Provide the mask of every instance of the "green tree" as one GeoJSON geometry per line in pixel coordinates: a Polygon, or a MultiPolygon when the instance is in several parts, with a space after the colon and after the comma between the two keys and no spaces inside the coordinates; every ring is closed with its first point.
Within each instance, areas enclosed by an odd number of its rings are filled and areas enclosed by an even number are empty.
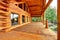
{"type": "Polygon", "coordinates": [[[48,7],[48,8],[45,13],[45,15],[46,19],[52,23],[57,22],[57,20],[56,9],[51,7],[48,7]]]}

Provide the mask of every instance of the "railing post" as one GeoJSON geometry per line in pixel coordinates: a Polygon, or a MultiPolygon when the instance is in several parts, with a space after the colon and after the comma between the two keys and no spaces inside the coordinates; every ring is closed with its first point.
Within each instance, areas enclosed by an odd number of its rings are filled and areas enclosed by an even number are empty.
{"type": "Polygon", "coordinates": [[[44,28],[48,28],[48,20],[46,20],[46,27],[44,28]]]}

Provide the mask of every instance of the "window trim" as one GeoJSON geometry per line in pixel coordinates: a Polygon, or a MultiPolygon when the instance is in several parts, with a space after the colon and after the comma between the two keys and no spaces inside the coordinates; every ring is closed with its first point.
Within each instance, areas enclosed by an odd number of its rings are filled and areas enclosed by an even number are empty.
{"type": "MultiPolygon", "coordinates": [[[[19,19],[19,14],[14,12],[11,12],[10,16],[10,20],[11,18],[11,14],[17,14],[18,16],[18,20],[17,18],[18,22],[19,23],[15,24],[17,25],[21,24],[19,22],[20,17],[19,19]]],[[[14,26],[16,25],[14,25],[12,25],[12,22],[11,25],[11,26],[14,26]]],[[[9,21],[13,22],[11,20],[9,21]]]]}

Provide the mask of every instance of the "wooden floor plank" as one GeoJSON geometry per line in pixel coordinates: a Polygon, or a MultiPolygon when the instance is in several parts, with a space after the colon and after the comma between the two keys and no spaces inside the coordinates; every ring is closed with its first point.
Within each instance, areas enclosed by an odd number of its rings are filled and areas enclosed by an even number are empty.
{"type": "Polygon", "coordinates": [[[56,36],[57,38],[56,34],[48,29],[45,29],[42,23],[38,22],[40,23],[36,22],[38,23],[31,23],[21,27],[19,27],[9,32],[0,32],[0,40],[57,40],[57,39],[56,36]]]}

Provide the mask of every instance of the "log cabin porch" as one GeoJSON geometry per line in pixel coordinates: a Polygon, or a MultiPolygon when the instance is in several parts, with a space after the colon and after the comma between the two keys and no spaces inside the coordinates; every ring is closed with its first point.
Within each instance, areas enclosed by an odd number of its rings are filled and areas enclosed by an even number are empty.
{"type": "Polygon", "coordinates": [[[48,7],[52,1],[53,0],[49,0],[47,4],[46,5],[46,0],[37,0],[39,1],[32,0],[34,1],[30,0],[17,0],[19,1],[15,0],[8,0],[4,1],[5,0],[1,1],[0,2],[0,6],[1,4],[0,9],[0,15],[1,13],[0,17],[1,21],[0,19],[0,29],[1,27],[0,31],[1,29],[0,34],[0,40],[57,40],[56,36],[57,38],[57,35],[48,28],[48,21],[46,20],[44,20],[44,13],[45,11],[48,7]],[[41,22],[34,22],[30,21],[32,20],[32,17],[42,17],[42,18],[41,22]],[[46,22],[45,26],[44,27],[44,22],[46,22]],[[16,15],[18,18],[15,18],[16,15]],[[35,9],[36,9],[36,10],[35,11],[35,9]],[[12,17],[14,18],[11,18],[12,17]],[[16,22],[16,20],[17,20],[17,21],[16,22]]]}

